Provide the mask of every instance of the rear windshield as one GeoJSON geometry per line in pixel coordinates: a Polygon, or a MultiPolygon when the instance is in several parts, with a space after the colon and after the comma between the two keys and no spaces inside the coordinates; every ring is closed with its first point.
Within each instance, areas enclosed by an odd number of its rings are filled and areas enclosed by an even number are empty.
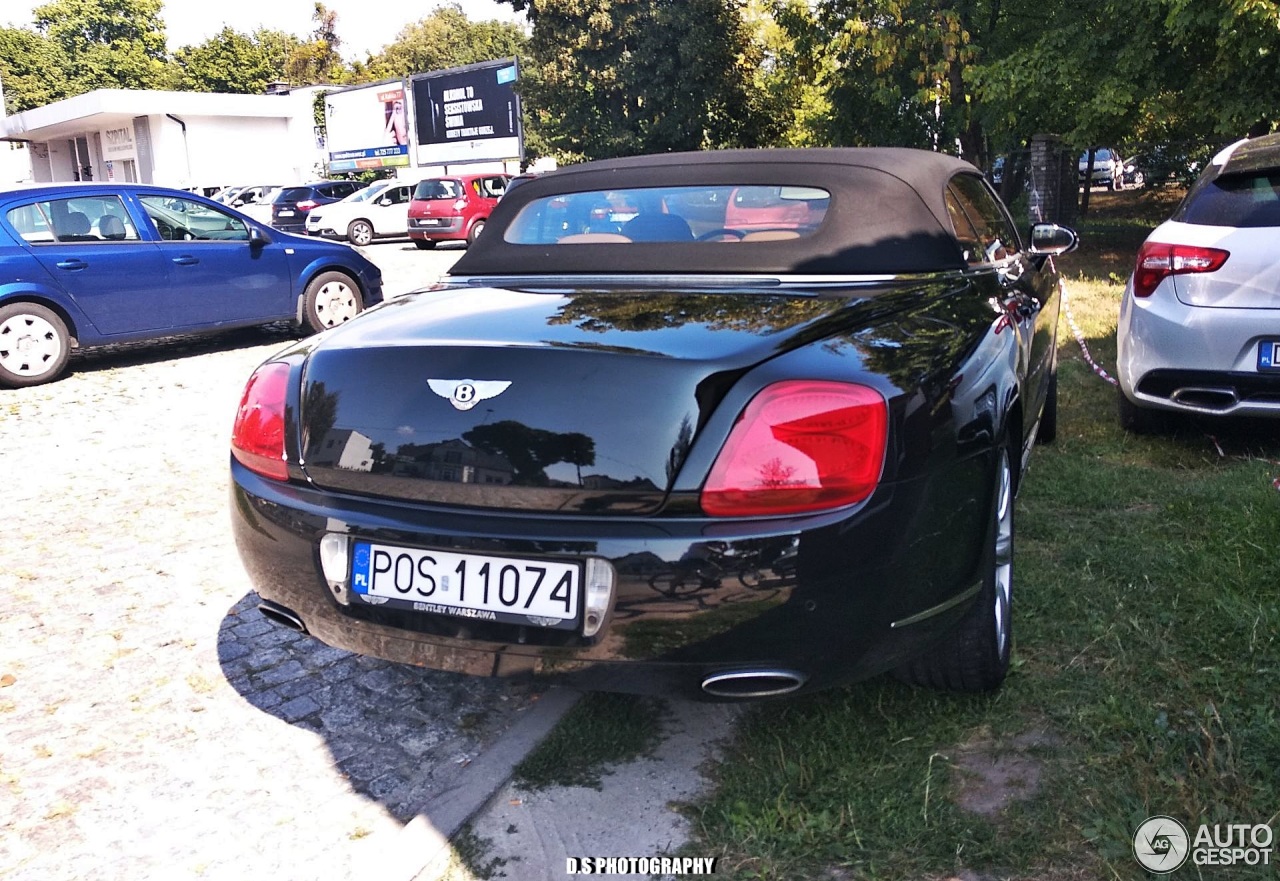
{"type": "Polygon", "coordinates": [[[504,240],[513,244],[530,245],[653,242],[724,242],[761,241],[801,238],[815,233],[826,215],[831,195],[825,189],[803,186],[742,186],[694,186],[591,191],[551,196],[529,202],[505,230],[504,240]]]}
{"type": "Polygon", "coordinates": [[[292,187],[283,189],[277,197],[277,201],[297,201],[309,199],[312,194],[312,187],[292,187]]]}
{"type": "Polygon", "coordinates": [[[1253,173],[1221,176],[1211,178],[1203,177],[1195,184],[1174,216],[1174,220],[1194,224],[1243,228],[1280,227],[1280,168],[1253,173]]]}
{"type": "Polygon", "coordinates": [[[413,198],[419,200],[449,200],[463,197],[463,188],[461,182],[453,179],[432,179],[420,181],[415,190],[413,198]]]}

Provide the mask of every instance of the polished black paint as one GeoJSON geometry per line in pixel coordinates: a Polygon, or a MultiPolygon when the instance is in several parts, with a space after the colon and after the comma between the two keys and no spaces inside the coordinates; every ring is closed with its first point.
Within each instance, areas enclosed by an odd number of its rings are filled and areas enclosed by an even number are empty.
{"type": "Polygon", "coordinates": [[[1056,272],[1045,258],[1020,255],[999,264],[893,278],[802,280],[620,274],[576,281],[567,276],[469,277],[384,304],[355,321],[276,356],[292,366],[286,446],[291,482],[271,482],[232,462],[233,523],[238,547],[261,597],[295,612],[313,635],[334,645],[397,661],[488,675],[531,671],[570,676],[592,687],[695,695],[709,674],[746,669],[788,669],[815,689],[897,667],[940,638],[966,613],[992,558],[997,450],[1007,446],[1016,461],[1030,447],[1052,369],[1058,302],[1056,272]],[[755,394],[773,382],[796,378],[858,382],[879,390],[889,405],[888,447],[881,482],[870,497],[854,506],[808,515],[717,520],[700,512],[699,490],[740,413],[755,394]],[[426,614],[398,601],[372,607],[331,589],[318,568],[318,541],[335,532],[389,544],[527,558],[605,558],[617,573],[615,598],[600,634],[426,614]],[[467,411],[429,389],[428,379],[510,381],[508,389],[467,411]],[[469,466],[493,481],[463,481],[450,466],[469,466]],[[329,441],[356,442],[346,459],[329,441]]]}

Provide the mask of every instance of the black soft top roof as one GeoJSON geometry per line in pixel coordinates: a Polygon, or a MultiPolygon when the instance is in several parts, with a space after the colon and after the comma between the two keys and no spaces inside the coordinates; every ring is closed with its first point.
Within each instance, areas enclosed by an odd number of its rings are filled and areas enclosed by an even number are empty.
{"type": "Polygon", "coordinates": [[[484,233],[450,271],[454,276],[561,273],[752,273],[836,275],[923,272],[965,268],[966,262],[952,231],[944,199],[945,184],[956,174],[980,175],[972,165],[949,155],[904,148],[826,148],[822,149],[734,150],[665,154],[598,161],[549,172],[515,189],[498,204],[484,233]],[[663,242],[603,243],[564,245],[522,245],[506,242],[503,233],[522,208],[534,201],[562,193],[670,186],[796,186],[824,188],[832,194],[826,217],[816,233],[795,239],[736,243],[663,242]]]}

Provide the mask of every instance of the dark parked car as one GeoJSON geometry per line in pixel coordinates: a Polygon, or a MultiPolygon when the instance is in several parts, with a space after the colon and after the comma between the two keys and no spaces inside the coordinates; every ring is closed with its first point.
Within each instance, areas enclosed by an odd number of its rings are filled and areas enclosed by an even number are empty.
{"type": "Polygon", "coordinates": [[[1052,260],[1077,242],[1071,229],[1038,223],[1026,244],[979,170],[950,156],[901,148],[673,153],[591,163],[542,175],[511,192],[444,283],[386,304],[350,324],[271,358],[249,380],[233,432],[231,509],[237,545],[268,618],[346,649],[407,663],[491,675],[537,672],[562,675],[588,687],[729,698],[762,697],[825,687],[890,670],[918,683],[966,691],[995,690],[1006,676],[1011,642],[1014,498],[1034,442],[1054,436],[1058,277],[1052,260]],[[734,229],[725,218],[746,206],[779,219],[777,228],[734,229]],[[615,231],[592,230],[600,204],[627,207],[615,231]]]}
{"type": "Polygon", "coordinates": [[[308,184],[282,188],[273,201],[271,207],[271,226],[282,231],[305,233],[306,221],[311,210],[318,206],[338,201],[367,186],[366,182],[352,181],[322,181],[308,184]]]}
{"type": "Polygon", "coordinates": [[[447,177],[426,179],[418,183],[409,206],[407,233],[419,249],[431,249],[440,241],[464,241],[470,244],[478,238],[498,201],[505,192],[510,176],[503,174],[472,174],[447,177]]]}
{"type": "Polygon", "coordinates": [[[185,192],[145,185],[46,184],[0,193],[0,385],[12,387],[33,385],[57,378],[65,370],[71,347],[100,345],[289,320],[317,331],[343,322],[383,298],[379,268],[348,247],[275,232],[211,200],[185,192]]]}

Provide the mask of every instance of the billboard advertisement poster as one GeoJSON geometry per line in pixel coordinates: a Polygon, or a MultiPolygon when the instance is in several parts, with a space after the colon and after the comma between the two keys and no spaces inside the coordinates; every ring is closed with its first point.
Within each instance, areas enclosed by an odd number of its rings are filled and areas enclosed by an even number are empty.
{"type": "Polygon", "coordinates": [[[326,140],[329,172],[335,172],[374,168],[405,166],[410,164],[408,105],[403,81],[394,81],[331,92],[325,96],[326,140]]]}
{"type": "Polygon", "coordinates": [[[415,115],[417,165],[436,165],[524,158],[520,100],[514,88],[518,79],[518,66],[514,57],[412,76],[410,84],[415,115]]]}

